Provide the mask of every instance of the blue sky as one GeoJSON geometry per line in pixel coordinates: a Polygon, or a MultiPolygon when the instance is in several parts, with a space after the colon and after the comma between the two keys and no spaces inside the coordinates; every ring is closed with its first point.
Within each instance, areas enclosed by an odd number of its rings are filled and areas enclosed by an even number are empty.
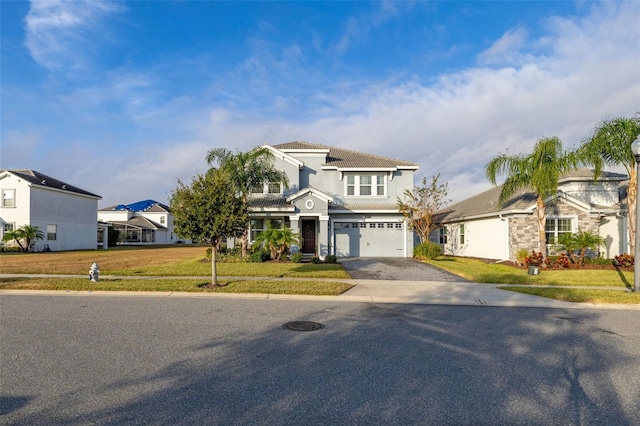
{"type": "Polygon", "coordinates": [[[416,181],[440,173],[454,202],[490,187],[484,175],[484,165],[499,152],[528,152],[539,138],[558,135],[566,147],[577,146],[601,120],[639,113],[640,105],[640,2],[545,1],[529,2],[484,1],[306,2],[124,1],[51,1],[1,1],[1,125],[0,168],[31,168],[103,196],[100,207],[152,198],[166,203],[178,179],[189,182],[195,174],[206,171],[205,152],[215,146],[244,151],[265,143],[273,144],[301,140],[419,162],[416,181]]]}

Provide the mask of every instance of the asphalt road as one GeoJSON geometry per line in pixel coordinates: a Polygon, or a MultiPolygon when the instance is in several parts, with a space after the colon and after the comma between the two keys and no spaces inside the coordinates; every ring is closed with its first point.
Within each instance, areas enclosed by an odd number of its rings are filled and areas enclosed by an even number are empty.
{"type": "Polygon", "coordinates": [[[0,301],[1,424],[48,425],[126,424],[313,425],[427,424],[476,425],[515,424],[538,425],[640,425],[640,313],[636,311],[604,311],[416,305],[389,305],[226,298],[3,295],[0,301]],[[301,332],[281,328],[285,322],[305,320],[324,324],[323,330],[301,332]]]}

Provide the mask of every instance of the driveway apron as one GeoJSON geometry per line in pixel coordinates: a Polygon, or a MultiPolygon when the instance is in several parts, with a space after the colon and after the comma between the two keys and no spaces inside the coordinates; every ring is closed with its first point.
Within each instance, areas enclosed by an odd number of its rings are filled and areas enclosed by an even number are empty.
{"type": "Polygon", "coordinates": [[[353,279],[372,280],[422,281],[455,282],[470,282],[463,278],[433,266],[408,258],[347,258],[340,260],[340,264],[346,269],[353,279]]]}

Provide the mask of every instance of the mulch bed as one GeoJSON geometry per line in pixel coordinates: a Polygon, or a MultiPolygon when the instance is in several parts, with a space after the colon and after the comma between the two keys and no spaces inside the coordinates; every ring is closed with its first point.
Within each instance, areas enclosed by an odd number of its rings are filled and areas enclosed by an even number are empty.
{"type": "MultiPolygon", "coordinates": [[[[618,270],[630,272],[633,272],[634,268],[633,267],[627,268],[617,267],[612,264],[605,265],[601,265],[586,263],[581,266],[576,264],[570,263],[568,268],[549,268],[543,267],[540,269],[547,270],[563,270],[572,269],[595,270],[618,270]]],[[[519,269],[526,269],[528,266],[511,261],[501,261],[494,259],[476,258],[484,263],[489,264],[493,264],[497,263],[519,269]]]]}

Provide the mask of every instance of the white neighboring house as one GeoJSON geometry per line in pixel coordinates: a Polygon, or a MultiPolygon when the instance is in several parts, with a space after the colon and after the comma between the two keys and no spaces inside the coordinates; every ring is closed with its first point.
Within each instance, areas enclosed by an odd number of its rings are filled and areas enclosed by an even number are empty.
{"type": "Polygon", "coordinates": [[[174,232],[173,217],[168,206],[153,200],[144,200],[126,205],[122,204],[105,208],[98,210],[98,221],[110,225],[120,232],[119,244],[132,244],[139,245],[188,243],[192,241],[178,238],[174,232]]]}
{"type": "Polygon", "coordinates": [[[100,196],[33,170],[0,170],[0,230],[2,238],[5,232],[14,230],[26,225],[35,226],[46,236],[43,240],[32,241],[30,251],[41,251],[47,244],[52,251],[91,249],[97,249],[96,238],[98,226],[96,219],[97,206],[100,196]]]}
{"type": "MultiPolygon", "coordinates": [[[[498,186],[438,211],[438,227],[430,236],[431,241],[441,244],[445,254],[451,255],[516,261],[520,249],[544,251],[539,245],[536,212],[536,196],[534,192],[520,191],[500,207],[498,201],[502,186],[498,186]]],[[[574,233],[579,230],[593,232],[604,238],[605,244],[600,250],[601,257],[610,258],[629,251],[626,197],[629,176],[611,172],[603,172],[598,180],[594,181],[593,170],[581,169],[563,176],[559,181],[557,197],[545,200],[546,222],[546,236],[548,242],[556,240],[561,233],[574,233]]],[[[554,254],[556,246],[548,243],[546,249],[549,254],[554,254]]]]}

